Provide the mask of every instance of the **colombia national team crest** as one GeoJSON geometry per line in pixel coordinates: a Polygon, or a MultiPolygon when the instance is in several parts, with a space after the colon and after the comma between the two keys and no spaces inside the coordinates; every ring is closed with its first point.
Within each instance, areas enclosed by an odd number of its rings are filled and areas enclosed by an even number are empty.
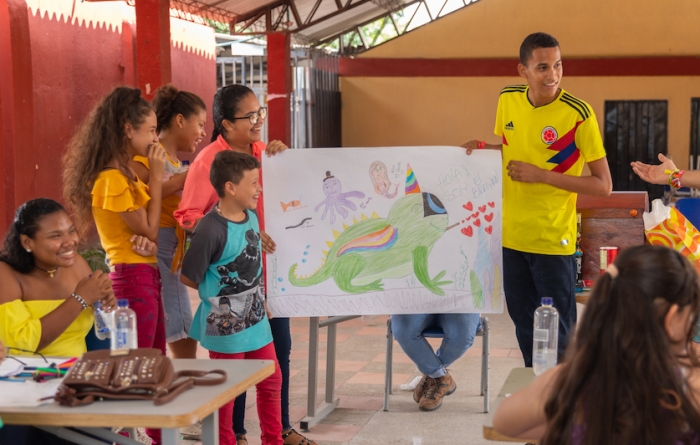
{"type": "Polygon", "coordinates": [[[557,141],[558,137],[558,133],[557,132],[553,127],[549,126],[547,126],[542,130],[541,134],[541,138],[542,140],[545,144],[550,145],[557,141]]]}

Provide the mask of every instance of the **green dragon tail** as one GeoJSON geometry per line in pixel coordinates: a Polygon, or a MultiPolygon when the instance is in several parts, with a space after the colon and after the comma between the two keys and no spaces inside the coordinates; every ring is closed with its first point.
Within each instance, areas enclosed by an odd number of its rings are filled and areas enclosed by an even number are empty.
{"type": "Polygon", "coordinates": [[[296,271],[298,263],[293,264],[289,269],[288,278],[291,284],[297,287],[306,287],[318,284],[332,277],[332,267],[328,266],[325,262],[314,272],[306,276],[297,276],[296,271]]]}

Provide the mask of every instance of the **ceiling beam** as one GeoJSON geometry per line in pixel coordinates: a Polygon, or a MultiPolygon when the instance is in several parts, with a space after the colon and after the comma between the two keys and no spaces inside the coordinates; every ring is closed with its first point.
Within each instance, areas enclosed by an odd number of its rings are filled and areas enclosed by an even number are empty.
{"type": "MultiPolygon", "coordinates": [[[[300,32],[317,24],[324,21],[360,6],[371,2],[373,0],[354,0],[351,4],[350,0],[343,6],[340,0],[335,1],[337,9],[322,16],[315,17],[320,1],[316,3],[314,9],[306,21],[302,21],[295,4],[295,0],[282,0],[262,8],[237,17],[237,23],[245,22],[259,14],[261,10],[271,11],[286,7],[291,9],[296,22],[296,26],[287,27],[284,31],[291,32],[300,32]]],[[[276,26],[272,29],[258,30],[247,30],[248,26],[236,32],[232,27],[232,34],[241,35],[259,34],[265,32],[280,31],[276,26]]]]}

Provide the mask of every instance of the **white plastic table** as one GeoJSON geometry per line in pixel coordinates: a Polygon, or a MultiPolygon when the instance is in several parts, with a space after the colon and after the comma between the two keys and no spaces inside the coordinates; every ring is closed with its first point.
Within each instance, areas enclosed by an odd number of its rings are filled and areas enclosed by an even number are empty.
{"type": "Polygon", "coordinates": [[[0,416],[6,425],[29,425],[41,428],[73,442],[85,445],[105,445],[97,441],[78,432],[64,428],[69,426],[121,445],[139,445],[135,440],[113,433],[105,428],[116,426],[128,428],[138,427],[161,428],[163,445],[178,445],[180,441],[179,428],[191,425],[202,420],[202,444],[207,445],[218,445],[218,409],[274,372],[273,361],[248,360],[173,359],[175,370],[207,370],[221,369],[227,372],[227,381],[221,384],[210,386],[196,386],[179,395],[172,402],[156,407],[152,401],[101,401],[81,407],[66,407],[53,403],[36,407],[20,407],[4,406],[0,396],[0,416]]]}

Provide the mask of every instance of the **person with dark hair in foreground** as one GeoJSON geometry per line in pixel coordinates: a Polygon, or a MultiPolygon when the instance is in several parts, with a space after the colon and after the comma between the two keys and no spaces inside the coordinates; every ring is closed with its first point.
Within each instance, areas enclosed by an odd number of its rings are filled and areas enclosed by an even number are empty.
{"type": "Polygon", "coordinates": [[[493,418],[493,425],[497,431],[510,437],[534,440],[543,445],[596,445],[600,444],[639,445],[688,445],[700,443],[700,417],[698,399],[700,392],[700,364],[697,353],[698,320],[700,312],[700,285],[697,273],[688,260],[676,251],[660,246],[641,245],[625,248],[601,277],[597,280],[564,362],[540,375],[527,387],[511,395],[500,404],[493,418]]]}

